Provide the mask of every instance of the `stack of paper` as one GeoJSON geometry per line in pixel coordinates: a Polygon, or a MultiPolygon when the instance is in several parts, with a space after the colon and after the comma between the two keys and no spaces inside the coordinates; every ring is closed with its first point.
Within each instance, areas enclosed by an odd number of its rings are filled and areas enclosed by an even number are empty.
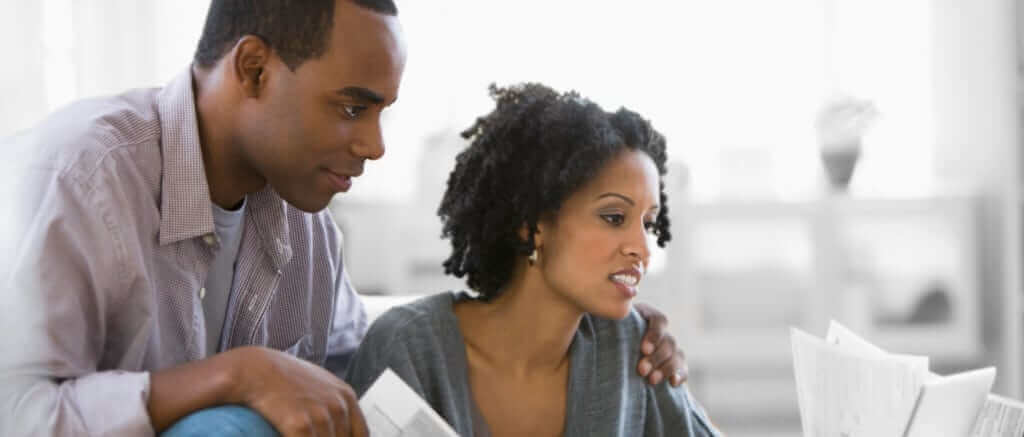
{"type": "Polygon", "coordinates": [[[1024,437],[1024,403],[994,395],[989,395],[983,408],[976,421],[970,437],[1024,437]]]}
{"type": "Polygon", "coordinates": [[[792,330],[792,344],[797,392],[804,435],[812,437],[969,437],[994,380],[996,370],[992,367],[944,377],[930,372],[928,357],[891,354],[866,341],[837,323],[831,322],[825,341],[796,329],[792,330]]]}
{"type": "Polygon", "coordinates": [[[367,423],[371,436],[378,437],[459,437],[448,424],[413,390],[390,369],[386,369],[360,399],[359,404],[367,423]]]}

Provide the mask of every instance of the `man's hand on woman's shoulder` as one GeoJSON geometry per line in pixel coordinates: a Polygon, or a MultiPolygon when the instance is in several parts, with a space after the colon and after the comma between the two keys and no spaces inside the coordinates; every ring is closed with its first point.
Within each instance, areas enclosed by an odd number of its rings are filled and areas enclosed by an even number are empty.
{"type": "Polygon", "coordinates": [[[677,387],[683,384],[688,378],[688,370],[684,353],[678,346],[676,339],[668,331],[668,320],[664,314],[649,305],[635,302],[634,307],[637,311],[647,322],[647,328],[641,344],[641,357],[636,369],[639,375],[645,377],[650,384],[657,384],[667,378],[672,385],[677,387]]]}

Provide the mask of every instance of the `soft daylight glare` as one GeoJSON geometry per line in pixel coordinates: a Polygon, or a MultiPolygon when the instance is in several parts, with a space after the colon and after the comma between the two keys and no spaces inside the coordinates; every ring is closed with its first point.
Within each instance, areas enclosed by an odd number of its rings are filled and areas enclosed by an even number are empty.
{"type": "MultiPolygon", "coordinates": [[[[998,368],[993,392],[1019,399],[1024,392],[1024,319],[1021,315],[1024,260],[1020,124],[1024,8],[1017,0],[665,0],[630,2],[603,0],[396,0],[409,54],[397,102],[383,112],[384,158],[368,162],[348,193],[335,196],[328,208],[343,234],[345,269],[372,317],[426,293],[466,289],[465,281],[442,273],[452,244],[442,238],[437,208],[457,155],[467,144],[459,134],[494,107],[487,86],[537,81],[560,91],[575,90],[612,112],[623,106],[643,115],[668,139],[668,174],[664,179],[673,239],[663,249],[650,239],[651,259],[637,298],[665,311],[692,368],[689,387],[730,437],[793,437],[801,435],[789,327],[823,335],[831,318],[893,352],[927,355],[940,374],[993,365],[998,368]],[[820,115],[834,102],[855,102],[877,111],[861,132],[831,144],[821,139],[820,115]],[[837,151],[848,172],[843,178],[828,154],[837,151]]],[[[0,35],[8,59],[0,77],[0,138],[18,134],[73,101],[119,93],[129,88],[162,86],[191,63],[210,0],[0,0],[0,35]]],[[[0,207],[0,254],[16,253],[15,219],[34,212],[0,207]]],[[[11,204],[22,194],[14,156],[0,162],[0,198],[11,204]]],[[[0,309],[17,290],[0,289],[0,309]]],[[[16,314],[3,321],[17,327],[16,314]]]]}

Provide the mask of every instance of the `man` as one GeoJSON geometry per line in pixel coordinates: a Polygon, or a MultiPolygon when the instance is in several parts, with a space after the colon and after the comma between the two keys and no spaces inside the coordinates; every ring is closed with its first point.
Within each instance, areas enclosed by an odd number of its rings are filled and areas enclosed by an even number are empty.
{"type": "MultiPolygon", "coordinates": [[[[285,435],[364,435],[365,426],[351,388],[322,366],[327,358],[351,355],[367,327],[363,308],[347,278],[340,255],[341,237],[325,208],[334,194],[348,190],[366,162],[384,155],[379,119],[382,111],[396,100],[407,55],[394,4],[389,0],[329,0],[301,2],[213,0],[193,65],[163,89],[136,90],[114,97],[84,101],[66,108],[4,147],[22,163],[15,254],[5,278],[3,304],[4,349],[0,371],[0,435],[146,435],[161,431],[189,413],[224,404],[238,404],[253,409],[285,435]]],[[[655,383],[671,374],[674,384],[682,383],[684,366],[660,314],[654,313],[639,371],[655,383]]]]}

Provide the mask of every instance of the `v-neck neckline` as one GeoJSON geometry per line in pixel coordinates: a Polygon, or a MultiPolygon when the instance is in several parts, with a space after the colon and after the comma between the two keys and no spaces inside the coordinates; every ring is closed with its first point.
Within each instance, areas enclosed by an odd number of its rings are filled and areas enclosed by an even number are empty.
{"type": "MultiPolygon", "coordinates": [[[[569,354],[569,370],[565,409],[566,415],[562,436],[575,436],[590,435],[585,427],[586,421],[581,419],[586,415],[585,407],[590,403],[586,396],[596,370],[596,349],[593,344],[595,338],[589,316],[584,315],[570,345],[569,354]]],[[[457,383],[457,389],[463,393],[467,403],[464,407],[469,413],[474,437],[490,437],[492,433],[475,399],[469,379],[469,369],[466,342],[461,331],[459,321],[454,309],[456,303],[478,299],[465,292],[450,292],[447,310],[443,316],[444,326],[450,340],[445,342],[446,351],[453,360],[454,366],[449,367],[449,380],[457,383]]]]}

